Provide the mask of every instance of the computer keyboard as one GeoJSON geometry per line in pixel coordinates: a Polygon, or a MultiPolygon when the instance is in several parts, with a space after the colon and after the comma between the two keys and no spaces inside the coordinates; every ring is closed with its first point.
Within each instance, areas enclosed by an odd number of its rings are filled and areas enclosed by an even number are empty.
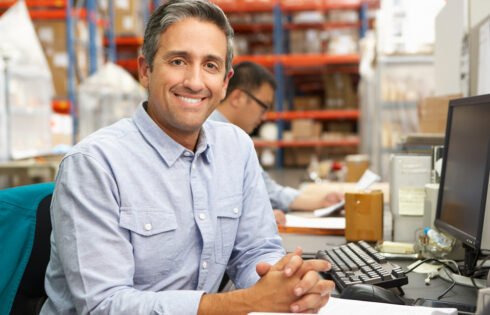
{"type": "Polygon", "coordinates": [[[319,250],[315,258],[328,260],[332,265],[331,270],[323,274],[326,278],[334,281],[339,292],[341,292],[346,287],[354,284],[363,283],[377,285],[386,288],[400,287],[408,283],[408,279],[400,266],[387,261],[385,257],[365,241],[360,241],[356,243],[350,243],[327,250],[319,250]]]}

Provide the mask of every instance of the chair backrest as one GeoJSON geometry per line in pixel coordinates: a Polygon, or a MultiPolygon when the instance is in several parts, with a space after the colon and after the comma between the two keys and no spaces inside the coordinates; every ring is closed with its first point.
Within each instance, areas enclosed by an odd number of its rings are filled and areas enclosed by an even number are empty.
{"type": "Polygon", "coordinates": [[[50,253],[50,235],[51,231],[50,212],[51,195],[54,189],[54,183],[43,183],[0,190],[0,251],[3,255],[0,255],[0,284],[0,314],[34,314],[38,312],[40,301],[45,299],[44,282],[44,277],[50,253]]]}

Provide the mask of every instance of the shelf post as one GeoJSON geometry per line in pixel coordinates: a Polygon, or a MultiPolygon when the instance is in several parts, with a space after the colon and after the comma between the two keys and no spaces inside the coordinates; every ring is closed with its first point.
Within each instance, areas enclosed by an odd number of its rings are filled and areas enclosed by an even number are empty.
{"type": "Polygon", "coordinates": [[[89,48],[88,46],[89,54],[89,74],[95,73],[97,69],[97,47],[96,43],[97,27],[96,22],[97,24],[97,19],[96,0],[87,0],[86,6],[87,6],[88,27],[89,29],[89,48]]]}
{"type": "MultiPolygon", "coordinates": [[[[279,1],[277,1],[273,9],[274,22],[273,27],[273,33],[274,51],[275,55],[282,55],[284,52],[284,32],[282,22],[282,14],[279,1]]],[[[277,60],[274,65],[274,72],[277,83],[276,95],[275,99],[277,112],[282,112],[283,109],[285,85],[284,78],[284,66],[277,60]]],[[[283,161],[283,156],[284,152],[283,148],[279,147],[276,152],[276,168],[282,168],[284,164],[283,161]]],[[[278,136],[278,141],[283,140],[284,122],[281,118],[277,120],[278,136]]]]}
{"type": "Polygon", "coordinates": [[[109,61],[115,63],[117,58],[116,47],[114,29],[114,22],[115,18],[114,7],[114,0],[109,0],[109,23],[107,31],[106,29],[106,33],[108,40],[109,45],[107,57],[109,61]]]}
{"type": "Polygon", "coordinates": [[[359,34],[360,38],[364,38],[367,32],[369,26],[368,19],[368,13],[367,15],[368,9],[368,5],[366,1],[362,1],[360,8],[359,14],[361,23],[360,26],[359,34]]]}
{"type": "Polygon", "coordinates": [[[76,57],[75,59],[74,40],[74,31],[72,7],[73,7],[73,0],[67,0],[65,9],[66,11],[66,36],[68,59],[69,59],[68,64],[68,97],[70,104],[70,114],[72,118],[72,145],[76,144],[77,140],[78,130],[78,108],[76,100],[75,87],[75,65],[76,57]]]}

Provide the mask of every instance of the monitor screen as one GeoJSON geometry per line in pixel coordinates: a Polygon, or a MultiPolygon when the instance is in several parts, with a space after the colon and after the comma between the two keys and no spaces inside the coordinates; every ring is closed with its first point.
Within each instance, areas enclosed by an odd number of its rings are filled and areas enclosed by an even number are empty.
{"type": "Polygon", "coordinates": [[[450,102],[446,132],[444,156],[435,225],[471,247],[478,250],[480,246],[488,184],[490,152],[490,95],[486,95],[455,100],[450,102]]]}

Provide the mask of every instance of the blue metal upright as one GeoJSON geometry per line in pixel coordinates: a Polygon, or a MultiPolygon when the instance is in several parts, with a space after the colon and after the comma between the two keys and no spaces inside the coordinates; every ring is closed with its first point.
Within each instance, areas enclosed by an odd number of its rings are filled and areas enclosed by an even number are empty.
{"type": "Polygon", "coordinates": [[[369,27],[368,14],[368,6],[367,2],[363,1],[360,7],[359,15],[360,17],[361,24],[359,33],[360,37],[361,38],[365,37],[367,31],[369,27]]]}
{"type": "MultiPolygon", "coordinates": [[[[284,52],[284,32],[282,22],[282,11],[279,2],[278,0],[274,7],[273,12],[274,18],[273,31],[274,53],[276,55],[282,55],[284,52]]],[[[276,62],[274,65],[274,72],[277,83],[276,96],[276,112],[283,112],[283,105],[285,97],[284,65],[280,62],[276,62]]],[[[283,147],[278,147],[276,153],[276,168],[283,168],[284,152],[283,147]]],[[[277,120],[278,136],[278,140],[283,140],[284,120],[280,119],[277,120]]]]}
{"type": "Polygon", "coordinates": [[[66,0],[66,36],[68,59],[68,99],[70,103],[70,114],[72,118],[73,127],[72,134],[72,144],[75,144],[77,142],[78,130],[78,108],[76,100],[75,81],[75,65],[76,57],[75,59],[74,40],[74,28],[72,6],[73,8],[73,0],[66,0]]]}
{"type": "Polygon", "coordinates": [[[114,0],[109,0],[109,26],[106,32],[107,37],[109,45],[108,49],[107,56],[108,61],[115,63],[116,61],[117,56],[117,52],[115,40],[114,25],[114,21],[115,17],[114,12],[114,0]]]}
{"type": "Polygon", "coordinates": [[[89,37],[89,48],[88,46],[89,54],[89,74],[95,73],[97,69],[97,46],[96,42],[97,34],[97,15],[96,0],[87,0],[86,4],[88,21],[89,37]]]}

